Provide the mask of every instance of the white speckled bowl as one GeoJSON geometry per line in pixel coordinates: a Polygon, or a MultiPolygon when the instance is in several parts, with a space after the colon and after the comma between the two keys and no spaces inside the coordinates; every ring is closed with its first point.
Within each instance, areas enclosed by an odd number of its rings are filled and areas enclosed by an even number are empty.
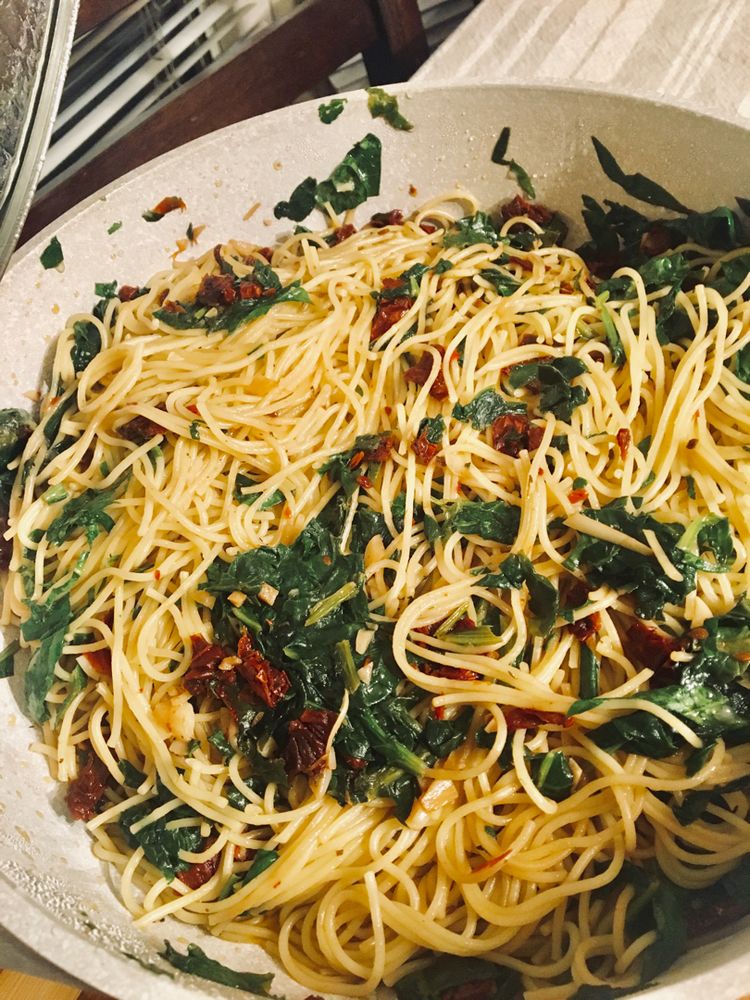
{"type": "MultiPolygon", "coordinates": [[[[382,194],[358,210],[362,219],[379,209],[408,208],[460,182],[489,206],[516,193],[514,185],[489,157],[501,126],[512,126],[511,153],[532,172],[540,199],[576,217],[582,192],[617,197],[596,163],[588,136],[595,134],[617,153],[627,170],[640,170],[660,180],[684,203],[704,209],[750,193],[747,168],[750,134],[738,125],[648,101],[575,89],[497,86],[442,88],[404,85],[402,109],[415,124],[413,133],[396,132],[369,117],[363,92],[350,95],[345,112],[332,126],[319,123],[315,103],[302,104],[225,129],[155,160],[79,206],[21,250],[0,285],[3,352],[3,405],[28,405],[22,394],[38,386],[44,355],[64,316],[92,303],[95,280],[138,284],[165,265],[188,221],[206,225],[198,250],[234,236],[268,244],[289,225],[273,220],[272,206],[308,174],[325,177],[353,142],[370,129],[380,135],[384,145],[382,194]],[[145,224],[140,213],[169,194],[180,194],[189,206],[186,216],[175,212],[156,224],[145,224]],[[64,273],[42,270],[38,256],[52,234],[59,236],[66,256],[64,273]],[[112,236],[106,231],[115,220],[124,223],[112,236]],[[248,220],[243,218],[256,200],[261,205],[248,220]]],[[[27,750],[36,734],[23,715],[18,678],[0,684],[0,845],[0,923],[20,941],[69,974],[123,1000],[185,1000],[203,995],[238,996],[235,992],[188,977],[157,976],[127,955],[151,962],[164,937],[201,941],[212,956],[240,968],[268,971],[275,963],[259,950],[212,941],[176,922],[138,933],[116,897],[108,871],[91,855],[87,831],[65,818],[61,789],[50,780],[43,760],[27,750]]],[[[686,955],[648,995],[663,1000],[702,995],[713,1000],[736,1000],[750,989],[750,926],[747,922],[722,939],[686,955]]],[[[279,971],[273,991],[300,1000],[309,993],[279,971]]]]}

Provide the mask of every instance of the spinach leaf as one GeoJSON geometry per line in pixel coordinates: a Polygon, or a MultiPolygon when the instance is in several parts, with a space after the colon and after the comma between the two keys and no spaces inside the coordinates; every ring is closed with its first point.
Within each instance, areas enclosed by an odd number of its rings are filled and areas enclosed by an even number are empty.
{"type": "Polygon", "coordinates": [[[456,419],[466,422],[470,421],[474,429],[481,431],[494,422],[498,417],[512,413],[525,413],[527,408],[525,403],[507,400],[492,388],[482,390],[467,404],[455,404],[451,415],[456,419]]]}
{"type": "Polygon", "coordinates": [[[684,205],[657,183],[640,173],[630,174],[625,174],[610,151],[597,138],[592,136],[592,140],[598,160],[606,176],[624,190],[629,195],[637,200],[656,206],[665,208],[680,214],[689,214],[691,210],[684,205]]]}
{"type": "Polygon", "coordinates": [[[599,314],[603,323],[605,332],[605,337],[611,353],[613,363],[619,368],[624,364],[626,357],[620,336],[614,321],[606,305],[608,294],[609,293],[605,292],[596,296],[595,300],[599,314]]]}
{"type": "Polygon", "coordinates": [[[158,869],[170,881],[178,874],[188,869],[191,863],[179,858],[179,851],[198,852],[203,842],[199,824],[171,829],[167,825],[176,820],[190,818],[199,819],[199,815],[186,805],[179,806],[165,816],[150,823],[134,834],[129,828],[174,796],[161,784],[157,796],[129,808],[120,815],[118,822],[126,841],[131,848],[142,847],[147,860],[158,869]]]}
{"type": "Polygon", "coordinates": [[[589,370],[584,362],[574,357],[564,356],[545,360],[539,360],[517,365],[512,368],[508,376],[509,385],[515,389],[527,386],[540,392],[539,407],[541,412],[551,412],[559,419],[569,423],[574,409],[589,399],[589,391],[584,387],[572,384],[573,379],[589,370]]]}
{"type": "Polygon", "coordinates": [[[77,663],[75,667],[72,671],[65,700],[59,707],[56,712],[56,724],[62,719],[73,700],[79,694],[86,688],[88,681],[86,674],[77,663]]]}
{"type": "Polygon", "coordinates": [[[317,183],[314,177],[308,176],[295,187],[290,196],[288,201],[279,201],[274,208],[274,214],[277,219],[286,218],[299,222],[306,218],[315,207],[317,183]]]}
{"type": "Polygon", "coordinates": [[[256,852],[250,866],[241,878],[240,885],[245,885],[255,879],[277,861],[279,857],[278,851],[260,848],[256,852]]]}
{"type": "Polygon", "coordinates": [[[724,805],[723,798],[726,794],[737,791],[745,791],[750,788],[750,776],[745,776],[707,790],[703,789],[687,792],[680,803],[672,804],[672,810],[681,825],[687,825],[699,819],[710,805],[724,805]]]}
{"type": "Polygon", "coordinates": [[[599,695],[599,685],[600,665],[595,653],[583,642],[580,647],[579,664],[579,698],[583,700],[594,699],[599,695]]]}
{"type": "MultiPolygon", "coordinates": [[[[208,316],[207,308],[198,304],[181,303],[183,312],[174,312],[164,309],[153,310],[153,317],[175,329],[204,329],[210,332],[222,330],[232,333],[240,326],[256,320],[267,313],[279,302],[310,302],[309,296],[305,288],[297,280],[284,287],[279,287],[275,295],[259,299],[236,300],[227,308],[219,311],[216,315],[208,316]]],[[[264,287],[278,287],[272,284],[264,287]]]]}
{"type": "Polygon", "coordinates": [[[365,137],[354,145],[345,156],[341,163],[334,169],[328,179],[317,185],[315,196],[316,204],[321,207],[329,202],[334,212],[339,213],[356,207],[370,197],[379,194],[381,170],[381,142],[374,134],[368,133],[365,137]]]}
{"type": "Polygon", "coordinates": [[[379,87],[367,87],[368,98],[367,105],[372,118],[383,117],[394,129],[408,131],[413,130],[413,124],[407,120],[399,110],[397,98],[379,87]]]}
{"type": "MultiPolygon", "coordinates": [[[[482,984],[486,991],[480,995],[497,1000],[512,1000],[522,991],[520,975],[515,971],[482,959],[472,958],[460,958],[448,955],[439,955],[426,967],[402,977],[394,986],[397,1000],[446,1000],[459,992],[462,986],[482,984]]],[[[478,995],[475,988],[472,995],[478,995]]]]}
{"type": "Polygon", "coordinates": [[[49,712],[45,699],[54,681],[54,670],[62,654],[68,629],[72,620],[69,596],[65,594],[57,599],[37,604],[29,601],[30,618],[21,625],[22,634],[27,642],[38,640],[41,646],[34,652],[24,675],[24,692],[27,711],[32,720],[40,723],[48,718],[49,712]]]}
{"type": "MultiPolygon", "coordinates": [[[[743,254],[722,262],[714,279],[710,282],[709,286],[717,290],[725,298],[732,294],[745,280],[750,272],[750,254],[743,254]]],[[[750,293],[746,291],[742,297],[747,299],[750,293]]]]}
{"type": "MultiPolygon", "coordinates": [[[[248,491],[250,487],[256,487],[263,486],[250,477],[241,473],[237,475],[235,482],[234,497],[238,503],[248,505],[253,504],[262,491],[262,488],[257,488],[252,491],[248,491]]],[[[271,509],[284,501],[284,495],[282,491],[278,489],[271,493],[269,497],[261,504],[260,510],[267,510],[271,509]]]]}
{"type": "Polygon", "coordinates": [[[0,679],[4,679],[13,676],[14,672],[14,659],[15,655],[20,649],[20,644],[16,639],[6,645],[0,654],[0,679]]]}
{"type": "Polygon", "coordinates": [[[370,293],[379,306],[381,302],[403,297],[410,297],[415,298],[419,294],[422,277],[430,271],[438,275],[444,273],[452,268],[453,264],[446,259],[440,259],[435,265],[431,266],[419,263],[415,264],[399,275],[399,283],[370,293]]]}
{"type": "Polygon", "coordinates": [[[723,615],[710,618],[704,622],[703,628],[707,633],[691,663],[685,668],[685,677],[697,679],[707,679],[711,682],[728,682],[745,675],[750,664],[750,600],[745,596],[729,611],[723,615]]]}
{"type": "Polygon", "coordinates": [[[484,539],[500,542],[510,546],[517,536],[520,523],[520,508],[501,499],[494,501],[458,501],[453,508],[447,507],[446,527],[465,535],[477,535],[484,539]]]}
{"type": "Polygon", "coordinates": [[[101,531],[110,531],[114,526],[114,520],[105,510],[113,502],[118,491],[127,481],[129,477],[128,473],[106,489],[96,490],[90,488],[67,502],[60,513],[47,528],[46,537],[50,544],[60,545],[80,529],[84,530],[90,546],[101,531]]]}
{"type": "Polygon", "coordinates": [[[524,555],[512,554],[505,559],[496,572],[484,576],[481,581],[483,586],[491,587],[520,589],[526,583],[529,595],[528,609],[533,617],[530,625],[532,634],[544,636],[548,635],[554,625],[559,609],[559,595],[551,581],[536,572],[530,560],[524,555]]]}
{"type": "Polygon", "coordinates": [[[493,247],[498,245],[499,236],[489,217],[486,213],[479,211],[473,215],[465,217],[456,221],[447,232],[442,240],[445,247],[454,247],[463,248],[476,244],[488,244],[493,247]]]}
{"type": "Polygon", "coordinates": [[[496,269],[483,269],[479,271],[479,276],[491,284],[497,294],[503,297],[511,296],[521,286],[518,281],[496,269]]]}
{"type": "Polygon", "coordinates": [[[554,801],[562,801],[570,795],[573,789],[574,777],[566,756],[564,752],[560,750],[539,754],[531,755],[531,773],[533,781],[541,793],[554,801]]]}
{"type": "Polygon", "coordinates": [[[231,745],[221,729],[216,729],[208,738],[208,742],[213,745],[222,757],[225,763],[229,761],[234,755],[234,751],[231,745]]]}
{"type": "Polygon", "coordinates": [[[71,349],[71,358],[75,373],[83,372],[101,349],[101,335],[95,324],[87,321],[79,320],[74,323],[73,330],[73,337],[74,343],[71,349]]]}
{"type": "Polygon", "coordinates": [[[509,171],[515,178],[519,186],[528,197],[534,199],[536,195],[535,189],[527,172],[513,159],[507,159],[505,155],[507,151],[510,135],[510,128],[506,126],[502,130],[493,150],[491,157],[492,162],[508,167],[509,171]]]}
{"type": "Polygon", "coordinates": [[[125,759],[121,759],[117,762],[123,775],[125,785],[133,789],[138,789],[146,779],[146,775],[125,759]]]}
{"type": "Polygon", "coordinates": [[[727,518],[709,514],[695,520],[686,529],[677,544],[697,569],[712,572],[725,572],[730,569],[735,559],[735,553],[730,524],[727,518]],[[713,559],[709,561],[704,558],[702,554],[711,551],[713,559]]]}
{"type": "Polygon", "coordinates": [[[417,438],[424,434],[428,442],[432,444],[440,444],[445,430],[445,422],[441,414],[435,417],[429,417],[423,418],[418,427],[417,438]]]}
{"type": "Polygon", "coordinates": [[[452,720],[445,719],[439,720],[433,716],[429,716],[420,739],[428,749],[439,759],[443,759],[456,748],[465,742],[467,733],[473,716],[473,711],[471,707],[466,707],[452,720]]]}
{"type": "Polygon", "coordinates": [[[33,430],[34,426],[29,415],[24,411],[13,408],[0,409],[0,469],[2,469],[21,454],[27,441],[33,430]]]}
{"type": "Polygon", "coordinates": [[[565,568],[572,570],[585,566],[588,581],[596,586],[605,583],[621,592],[634,594],[637,614],[642,618],[657,619],[665,603],[682,603],[687,595],[694,589],[696,576],[695,561],[676,545],[684,532],[681,524],[658,521],[650,515],[630,513],[625,509],[625,500],[621,498],[598,510],[586,509],[586,516],[621,531],[632,539],[646,543],[644,530],[652,530],[670,559],[683,575],[682,581],[673,581],[666,576],[655,558],[581,533],[564,563],[565,568]]]}
{"type": "Polygon", "coordinates": [[[353,495],[358,485],[358,480],[362,475],[368,463],[368,453],[373,453],[389,437],[388,432],[359,435],[350,449],[332,456],[323,463],[318,470],[320,475],[327,474],[333,482],[337,481],[342,485],[345,495],[349,498],[353,495]]]}
{"type": "Polygon", "coordinates": [[[172,966],[185,973],[198,976],[207,980],[255,994],[268,997],[273,978],[272,974],[260,974],[236,971],[207,956],[200,947],[194,944],[187,944],[187,955],[177,951],[169,942],[165,940],[165,949],[162,955],[172,966]]]}
{"type": "Polygon", "coordinates": [[[44,269],[52,269],[57,268],[63,263],[64,257],[62,248],[59,239],[54,235],[40,257],[40,261],[44,269]]]}
{"type": "Polygon", "coordinates": [[[123,223],[120,221],[115,221],[108,227],[107,232],[108,235],[112,235],[122,227],[123,223]]]}
{"type": "Polygon", "coordinates": [[[329,102],[320,104],[318,108],[318,115],[321,122],[325,124],[330,124],[337,119],[344,109],[347,99],[345,98],[332,98],[329,102]]]}

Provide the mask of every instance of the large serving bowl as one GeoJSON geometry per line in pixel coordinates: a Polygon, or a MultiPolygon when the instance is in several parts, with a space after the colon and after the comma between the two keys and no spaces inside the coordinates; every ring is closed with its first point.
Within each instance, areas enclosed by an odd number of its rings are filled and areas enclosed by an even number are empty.
{"type": "MultiPolygon", "coordinates": [[[[489,207],[515,194],[513,182],[489,157],[501,127],[512,127],[510,153],[533,175],[540,200],[577,220],[581,194],[619,196],[598,167],[589,138],[593,133],[615,152],[626,170],[653,175],[687,205],[702,210],[750,193],[750,133],[738,125],[655,102],[583,90],[537,87],[483,86],[447,88],[405,86],[400,89],[402,110],[414,124],[413,132],[397,132],[368,115],[364,93],[350,95],[345,113],[329,127],[319,122],[315,103],[302,104],[224,129],[161,157],[84,202],[18,252],[0,286],[2,406],[30,406],[24,394],[39,387],[48,348],[67,315],[91,308],[96,280],[138,284],[166,265],[189,221],[206,225],[198,250],[232,237],[267,244],[290,226],[273,218],[272,206],[307,175],[326,176],[351,145],[369,130],[383,139],[382,194],[359,209],[358,218],[367,218],[374,210],[398,207],[406,210],[461,183],[489,207]],[[184,198],[188,213],[174,213],[149,226],[141,213],[172,193],[184,198]],[[53,234],[59,237],[65,254],[64,271],[43,271],[38,256],[53,234]],[[108,235],[113,222],[123,226],[108,235]]],[[[176,921],[136,931],[116,894],[110,872],[93,857],[85,827],[66,818],[62,788],[50,779],[44,759],[28,750],[37,733],[23,713],[20,681],[0,681],[0,922],[14,937],[66,972],[122,1000],[175,1000],[203,995],[237,996],[233,991],[184,976],[171,979],[150,969],[165,936],[173,942],[195,940],[216,958],[242,970],[273,971],[275,963],[257,948],[223,943],[176,921]]],[[[713,1000],[736,1000],[750,989],[750,922],[687,954],[647,995],[663,1000],[702,995],[713,1000]]],[[[310,993],[279,970],[273,992],[298,1000],[310,993]]]]}

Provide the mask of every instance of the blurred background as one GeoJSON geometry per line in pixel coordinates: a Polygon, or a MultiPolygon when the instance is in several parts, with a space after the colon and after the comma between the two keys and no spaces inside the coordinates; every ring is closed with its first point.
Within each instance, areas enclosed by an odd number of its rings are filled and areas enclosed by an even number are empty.
{"type": "MultiPolygon", "coordinates": [[[[136,0],[109,20],[75,40],[57,119],[38,190],[39,196],[129,131],[150,108],[182,87],[221,58],[299,5],[295,0],[136,0]]],[[[418,0],[429,48],[432,52],[474,7],[477,0],[418,0]]],[[[369,81],[361,55],[345,63],[314,91],[298,99],[367,86],[369,81]]]]}

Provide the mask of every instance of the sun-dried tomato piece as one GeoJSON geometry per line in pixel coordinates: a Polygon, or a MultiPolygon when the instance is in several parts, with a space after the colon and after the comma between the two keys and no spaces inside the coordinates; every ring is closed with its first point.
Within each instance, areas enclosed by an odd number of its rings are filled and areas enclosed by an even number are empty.
{"type": "Polygon", "coordinates": [[[573,724],[573,720],[562,713],[541,711],[530,709],[513,707],[502,709],[510,733],[520,729],[535,729],[542,725],[552,725],[567,728],[573,724]]]}
{"type": "Polygon", "coordinates": [[[423,430],[419,435],[412,443],[411,447],[417,457],[418,463],[426,465],[436,456],[440,449],[440,444],[429,441],[427,434],[427,430],[423,430]]]}
{"type": "MultiPolygon", "coordinates": [[[[187,886],[192,890],[196,889],[207,883],[215,873],[218,867],[221,857],[221,852],[217,851],[212,857],[201,863],[193,863],[189,868],[184,871],[179,873],[177,877],[187,886]]],[[[209,846],[207,842],[203,847],[204,851],[209,846]]]]}
{"type": "Polygon", "coordinates": [[[3,537],[9,526],[7,514],[3,513],[0,516],[0,569],[8,570],[13,550],[13,545],[12,541],[3,537]]]}
{"type": "Polygon", "coordinates": [[[367,760],[346,755],[343,755],[342,759],[346,767],[352,770],[358,771],[364,769],[367,765],[367,760]]]}
{"type": "Polygon", "coordinates": [[[497,1000],[498,996],[496,986],[494,981],[489,979],[483,980],[472,980],[445,990],[440,993],[440,1000],[497,1000]]]}
{"type": "Polygon", "coordinates": [[[91,820],[97,813],[97,807],[103,798],[110,776],[105,764],[90,750],[85,761],[79,769],[78,776],[68,784],[66,795],[66,802],[69,814],[72,819],[91,820]]]}
{"type": "Polygon", "coordinates": [[[530,202],[521,195],[516,195],[512,200],[504,204],[501,208],[501,213],[503,220],[507,221],[512,218],[519,216],[525,216],[541,226],[546,225],[552,218],[554,213],[544,205],[530,202]]]}
{"type": "Polygon", "coordinates": [[[299,718],[290,722],[288,732],[288,742],[284,752],[285,766],[288,774],[293,775],[301,773],[311,774],[321,770],[325,767],[327,755],[327,742],[337,717],[337,713],[322,709],[305,709],[299,718]]]}
{"type": "MultiPolygon", "coordinates": [[[[157,435],[166,433],[166,429],[161,425],[150,418],[141,415],[137,415],[129,421],[117,428],[116,432],[118,436],[139,445],[147,442],[157,435]]],[[[159,409],[165,409],[160,406],[159,409]]]]}
{"type": "Polygon", "coordinates": [[[130,301],[143,294],[144,289],[136,286],[122,285],[118,291],[117,296],[121,302],[125,302],[130,301]]]}
{"type": "Polygon", "coordinates": [[[643,666],[657,671],[667,669],[675,670],[675,665],[670,658],[671,654],[683,649],[683,640],[670,636],[636,619],[628,629],[623,643],[624,651],[629,659],[636,661],[643,666]]]}
{"type": "Polygon", "coordinates": [[[515,459],[520,455],[521,451],[529,449],[529,432],[530,422],[528,416],[524,414],[503,414],[492,423],[491,434],[494,449],[515,459]]]}
{"type": "Polygon", "coordinates": [[[369,221],[370,226],[376,228],[381,228],[387,226],[391,226],[402,225],[404,220],[402,211],[398,209],[394,209],[387,212],[380,212],[373,214],[369,221]]]}
{"type": "MultiPolygon", "coordinates": [[[[208,683],[216,677],[218,664],[230,654],[221,645],[209,642],[200,635],[191,635],[192,656],[190,666],[183,677],[183,685],[191,694],[200,695],[207,693],[208,683]]],[[[234,679],[235,671],[222,672],[234,679]]]]}
{"type": "Polygon", "coordinates": [[[480,675],[476,672],[466,668],[459,668],[446,665],[437,665],[424,663],[420,663],[419,666],[420,671],[428,675],[452,680],[471,681],[479,680],[480,675]]]}
{"type": "MultiPolygon", "coordinates": [[[[178,210],[182,211],[186,209],[186,205],[182,198],[175,196],[167,196],[159,201],[157,205],[146,214],[152,217],[161,218],[165,215],[173,211],[178,210]]],[[[153,218],[149,221],[157,221],[153,218]]]]}
{"type": "MultiPolygon", "coordinates": [[[[431,351],[425,351],[415,365],[406,370],[404,374],[405,380],[421,386],[425,385],[437,364],[438,368],[437,374],[429,390],[429,395],[438,400],[442,400],[448,397],[449,393],[444,377],[441,364],[431,351]]],[[[442,359],[445,353],[443,347],[437,346],[436,349],[442,359]]]]}
{"type": "MultiPolygon", "coordinates": [[[[372,321],[370,339],[374,340],[380,337],[408,313],[414,303],[415,299],[410,296],[399,296],[389,300],[382,300],[378,306],[376,313],[372,321]]],[[[389,287],[388,281],[395,281],[395,285],[389,286],[393,287],[401,283],[393,279],[384,279],[383,288],[389,287]]]]}
{"type": "Polygon", "coordinates": [[[234,285],[234,279],[229,274],[209,275],[203,275],[196,297],[196,302],[205,306],[224,306],[229,305],[235,301],[237,294],[234,285]]]}
{"type": "Polygon", "coordinates": [[[387,460],[396,443],[394,436],[390,435],[380,436],[378,444],[372,449],[364,452],[364,460],[368,462],[377,463],[381,463],[387,460]]]}
{"type": "Polygon", "coordinates": [[[275,667],[252,646],[252,641],[248,635],[242,635],[238,643],[237,654],[241,661],[236,670],[247,682],[253,694],[269,707],[274,709],[290,688],[290,682],[286,672],[275,667]]]}
{"type": "Polygon", "coordinates": [[[688,938],[692,940],[717,931],[725,932],[731,925],[747,914],[749,908],[725,894],[720,898],[713,898],[713,894],[718,892],[718,888],[714,887],[710,901],[704,901],[700,898],[703,894],[696,894],[699,898],[694,901],[689,899],[687,906],[686,919],[688,938]]]}
{"type": "Polygon", "coordinates": [[[266,259],[270,263],[273,257],[273,248],[266,246],[258,249],[258,254],[266,259]]]}
{"type": "Polygon", "coordinates": [[[597,611],[585,617],[569,623],[568,627],[570,631],[580,642],[584,642],[601,629],[601,614],[597,611]]]}
{"type": "Polygon", "coordinates": [[[643,254],[650,257],[659,256],[679,245],[681,239],[674,231],[670,231],[663,223],[657,221],[651,224],[647,230],[642,234],[640,241],[640,249],[643,254]]]}
{"type": "Polygon", "coordinates": [[[356,228],[351,224],[347,224],[334,230],[329,239],[329,243],[332,247],[338,245],[356,233],[356,228]]]}
{"type": "Polygon", "coordinates": [[[619,449],[621,459],[624,461],[627,455],[631,441],[631,433],[628,428],[619,429],[616,435],[617,444],[619,449]]]}
{"type": "Polygon", "coordinates": [[[86,652],[84,655],[89,664],[98,672],[102,674],[111,674],[112,666],[112,656],[110,648],[103,648],[98,650],[86,652]]]}
{"type": "Polygon", "coordinates": [[[264,290],[259,283],[252,281],[242,281],[239,285],[238,292],[240,300],[255,300],[263,297],[264,290]]]}

